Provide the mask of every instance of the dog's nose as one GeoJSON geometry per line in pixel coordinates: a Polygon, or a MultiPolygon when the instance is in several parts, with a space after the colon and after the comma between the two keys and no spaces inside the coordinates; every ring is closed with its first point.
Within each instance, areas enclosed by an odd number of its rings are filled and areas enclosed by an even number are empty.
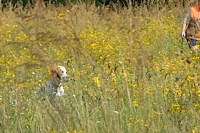
{"type": "Polygon", "coordinates": [[[68,75],[63,79],[66,81],[68,81],[70,78],[68,75]]]}

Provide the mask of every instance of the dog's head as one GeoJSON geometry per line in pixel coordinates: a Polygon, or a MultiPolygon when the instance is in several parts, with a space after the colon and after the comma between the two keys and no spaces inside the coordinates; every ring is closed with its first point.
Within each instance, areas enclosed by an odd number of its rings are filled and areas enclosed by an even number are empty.
{"type": "Polygon", "coordinates": [[[69,76],[68,75],[65,67],[63,66],[57,66],[53,68],[52,67],[51,73],[53,78],[57,78],[62,81],[68,81],[69,80],[69,76]]]}

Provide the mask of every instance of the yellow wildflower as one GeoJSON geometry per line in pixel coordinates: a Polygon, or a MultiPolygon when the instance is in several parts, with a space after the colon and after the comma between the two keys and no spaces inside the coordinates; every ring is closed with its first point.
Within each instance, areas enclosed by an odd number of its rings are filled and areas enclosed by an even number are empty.
{"type": "Polygon", "coordinates": [[[101,84],[98,77],[94,77],[93,80],[97,85],[99,87],[101,87],[101,84]]]}
{"type": "Polygon", "coordinates": [[[199,89],[196,93],[199,98],[200,96],[200,91],[199,89]]]}

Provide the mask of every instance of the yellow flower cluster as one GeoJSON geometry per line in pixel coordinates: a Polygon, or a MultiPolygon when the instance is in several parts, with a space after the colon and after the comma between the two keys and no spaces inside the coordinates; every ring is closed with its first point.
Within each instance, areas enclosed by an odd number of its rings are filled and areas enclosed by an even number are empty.
{"type": "MultiPolygon", "coordinates": [[[[84,10],[78,6],[72,11],[66,10],[62,11],[57,9],[56,12],[47,12],[46,17],[41,16],[37,18],[21,19],[17,17],[2,17],[2,25],[0,28],[0,65],[1,71],[0,80],[0,105],[4,105],[1,110],[6,126],[12,127],[11,119],[21,113],[25,117],[14,120],[23,120],[25,124],[18,128],[25,129],[30,128],[30,131],[35,132],[34,126],[37,125],[40,132],[64,132],[68,124],[70,128],[70,133],[81,131],[96,132],[111,132],[110,128],[121,129],[125,132],[138,130],[131,130],[132,127],[151,132],[159,130],[172,128],[176,125],[178,125],[173,131],[183,125],[185,125],[184,129],[192,130],[193,125],[200,125],[199,121],[191,119],[198,119],[200,108],[199,72],[200,68],[199,59],[199,55],[193,54],[186,48],[184,53],[180,53],[181,40],[177,37],[180,30],[180,26],[177,19],[171,11],[158,17],[137,16],[134,22],[130,24],[130,19],[135,19],[134,16],[127,15],[127,12],[118,13],[112,12],[106,17],[100,16],[93,12],[84,10]],[[55,109],[50,107],[45,108],[40,112],[35,110],[38,105],[38,101],[36,93],[40,88],[49,78],[50,74],[50,69],[55,65],[62,65],[66,67],[71,79],[64,87],[67,93],[64,97],[59,99],[60,102],[55,109]],[[63,130],[59,128],[54,130],[55,122],[62,123],[63,130]],[[45,130],[40,131],[41,128],[47,121],[48,125],[43,127],[45,130]],[[56,120],[50,114],[56,112],[56,120]],[[36,121],[40,121],[43,123],[38,126],[36,121]],[[30,126],[31,121],[34,124],[30,126]]],[[[19,121],[14,127],[18,127],[19,121]]],[[[197,132],[200,127],[195,128],[197,132]]]]}

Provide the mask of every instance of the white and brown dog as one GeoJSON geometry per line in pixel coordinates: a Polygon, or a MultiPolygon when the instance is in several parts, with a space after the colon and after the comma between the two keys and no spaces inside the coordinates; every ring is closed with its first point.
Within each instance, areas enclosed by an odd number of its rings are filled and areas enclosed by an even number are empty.
{"type": "Polygon", "coordinates": [[[49,81],[38,91],[38,95],[40,99],[41,98],[43,94],[44,94],[50,97],[51,98],[55,98],[57,96],[62,96],[64,94],[64,90],[62,84],[63,81],[66,81],[66,83],[69,79],[69,77],[66,71],[66,68],[63,66],[57,66],[53,68],[52,67],[51,73],[51,77],[49,81]]]}

